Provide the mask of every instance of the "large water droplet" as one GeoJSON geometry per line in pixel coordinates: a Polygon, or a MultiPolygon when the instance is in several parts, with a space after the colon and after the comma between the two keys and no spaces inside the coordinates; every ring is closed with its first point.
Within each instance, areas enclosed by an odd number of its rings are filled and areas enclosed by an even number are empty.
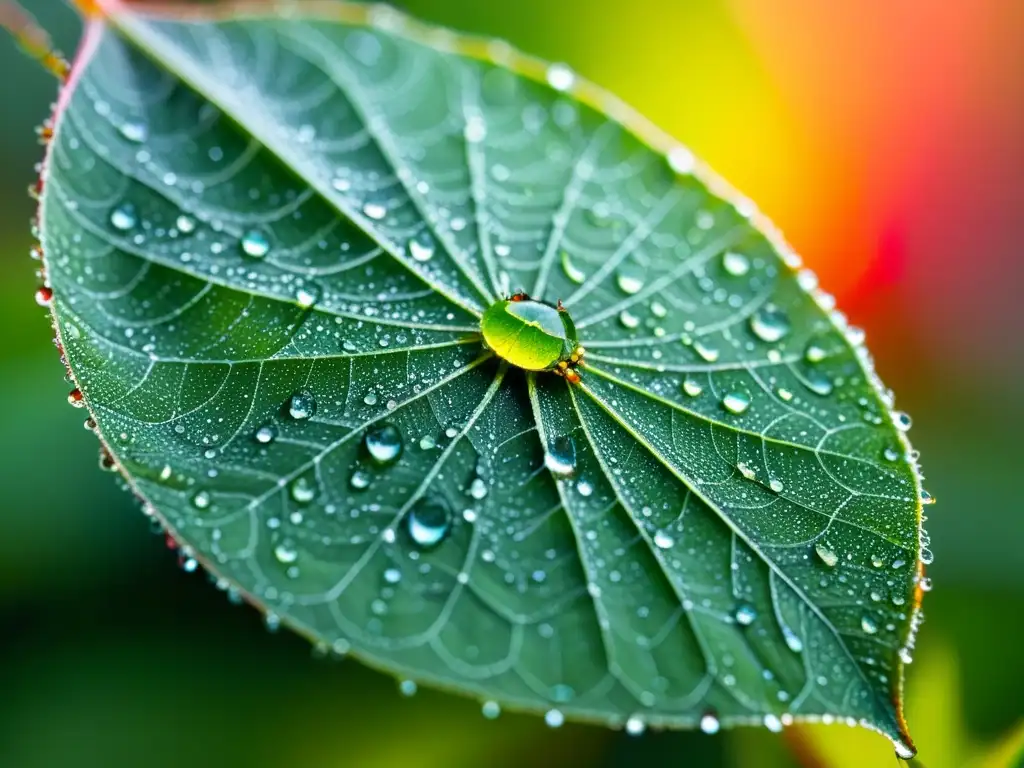
{"type": "Polygon", "coordinates": [[[693,341],[693,348],[704,361],[709,362],[714,362],[718,360],[720,354],[718,349],[709,346],[700,341],[693,341]]]}
{"type": "Polygon", "coordinates": [[[433,239],[429,233],[424,232],[412,238],[408,242],[408,251],[414,260],[421,263],[429,261],[434,255],[436,250],[436,246],[433,239]]]}
{"type": "Polygon", "coordinates": [[[773,305],[767,305],[756,312],[751,316],[749,322],[751,330],[757,337],[766,342],[773,343],[782,339],[790,330],[789,320],[785,313],[773,305]]]}
{"type": "Polygon", "coordinates": [[[568,66],[562,63],[554,63],[549,66],[547,72],[547,80],[550,86],[556,90],[561,91],[565,91],[572,87],[575,80],[575,74],[568,66]]]}
{"type": "Polygon", "coordinates": [[[277,434],[277,430],[274,425],[268,423],[258,428],[254,434],[254,437],[257,442],[263,444],[269,444],[274,440],[277,434]]]}
{"type": "Polygon", "coordinates": [[[910,416],[904,412],[897,411],[892,413],[893,422],[897,429],[904,432],[909,430],[913,424],[910,416]]]}
{"type": "Polygon", "coordinates": [[[866,615],[861,618],[860,625],[862,630],[867,634],[875,634],[878,630],[878,626],[874,619],[866,615]]]}
{"type": "Polygon", "coordinates": [[[365,202],[362,209],[364,214],[369,218],[376,221],[383,220],[387,214],[387,210],[385,206],[374,202],[365,202]]]}
{"type": "Polygon", "coordinates": [[[640,323],[640,318],[626,310],[622,310],[619,315],[619,320],[623,327],[630,329],[636,329],[640,323]]]}
{"type": "Polygon", "coordinates": [[[316,401],[314,395],[307,390],[302,390],[293,394],[289,400],[287,407],[288,413],[293,419],[300,420],[310,419],[315,413],[316,409],[316,401]]]}
{"type": "Polygon", "coordinates": [[[260,230],[253,229],[245,233],[242,238],[240,244],[243,253],[251,258],[260,259],[265,257],[270,252],[270,242],[268,236],[260,230]]]}
{"type": "Polygon", "coordinates": [[[806,347],[804,356],[807,361],[811,363],[817,363],[822,361],[826,356],[825,350],[820,346],[814,343],[811,343],[806,347]]]}
{"type": "Polygon", "coordinates": [[[124,203],[114,208],[110,215],[110,223],[116,230],[124,232],[130,230],[137,225],[138,221],[137,213],[135,207],[129,203],[124,203]]]}
{"type": "Polygon", "coordinates": [[[552,728],[558,728],[564,724],[564,715],[560,710],[554,709],[550,709],[545,714],[544,718],[547,725],[552,728]]]}
{"type": "Polygon", "coordinates": [[[805,384],[810,391],[820,396],[827,396],[832,393],[834,385],[831,379],[826,375],[820,371],[811,371],[806,375],[805,384]]]}
{"type": "Polygon", "coordinates": [[[196,230],[196,220],[190,216],[183,214],[177,217],[175,224],[175,228],[182,234],[190,234],[196,230]]]}
{"type": "Polygon", "coordinates": [[[452,522],[452,516],[448,505],[438,497],[428,497],[415,503],[409,511],[406,517],[407,530],[413,542],[423,549],[432,549],[441,543],[451,530],[452,522]]]}
{"type": "Polygon", "coordinates": [[[626,733],[633,736],[639,736],[645,731],[646,725],[640,716],[632,716],[627,719],[625,726],[626,733]]]}
{"type": "Polygon", "coordinates": [[[674,546],[675,542],[672,536],[664,530],[660,530],[655,533],[653,540],[656,547],[663,550],[669,549],[674,546]]]}
{"type": "Polygon", "coordinates": [[[703,390],[702,386],[694,380],[689,378],[685,378],[681,386],[682,391],[687,395],[691,397],[699,396],[703,390]]]}
{"type": "Polygon", "coordinates": [[[397,460],[401,453],[403,446],[402,435],[394,425],[384,424],[371,428],[364,437],[364,443],[368,453],[375,461],[381,464],[389,464],[397,460]]]}
{"type": "Polygon", "coordinates": [[[501,711],[500,706],[496,701],[486,701],[482,704],[481,711],[483,716],[487,719],[493,720],[499,716],[501,711]]]}
{"type": "Polygon", "coordinates": [[[144,122],[137,120],[129,120],[119,125],[119,131],[125,139],[133,143],[140,143],[145,141],[148,137],[148,126],[144,122]]]}
{"type": "Polygon", "coordinates": [[[728,393],[724,395],[721,402],[724,409],[730,413],[737,415],[744,413],[750,407],[750,397],[746,394],[738,391],[728,393]]]}
{"type": "Polygon", "coordinates": [[[549,440],[544,459],[546,468],[554,475],[561,478],[571,477],[576,469],[576,447],[573,438],[569,436],[561,436],[549,440]]]}
{"type": "Polygon", "coordinates": [[[768,730],[774,733],[782,732],[783,724],[779,717],[773,714],[766,714],[763,719],[763,723],[768,730]]]}

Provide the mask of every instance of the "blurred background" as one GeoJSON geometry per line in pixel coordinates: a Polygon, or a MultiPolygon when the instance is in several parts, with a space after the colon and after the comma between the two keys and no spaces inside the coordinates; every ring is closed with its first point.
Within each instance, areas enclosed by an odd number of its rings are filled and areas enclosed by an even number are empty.
{"type": "MultiPolygon", "coordinates": [[[[771,216],[868,338],[879,372],[915,421],[911,435],[939,504],[927,509],[936,561],[929,571],[934,583],[908,684],[910,726],[928,768],[1018,764],[992,753],[1024,733],[1024,654],[1020,653],[1024,592],[1024,514],[1020,484],[1024,359],[1024,257],[1024,3],[1016,0],[541,0],[411,0],[399,4],[420,18],[502,38],[545,58],[566,61],[585,76],[616,92],[687,144],[771,216]]],[[[82,428],[83,413],[63,405],[67,393],[45,312],[35,304],[27,189],[41,152],[32,129],[47,116],[57,84],[0,34],[0,323],[5,329],[0,374],[7,411],[0,422],[2,503],[0,518],[0,760],[5,768],[348,766],[741,766],[849,768],[896,764],[883,738],[844,726],[793,729],[786,739],[749,729],[711,737],[697,733],[647,734],[640,738],[579,725],[550,730],[537,718],[509,715],[487,722],[473,702],[425,690],[405,699],[390,679],[352,663],[315,659],[303,640],[266,631],[254,610],[233,606],[198,573],[186,573],[112,477],[97,470],[95,439],[82,428]]],[[[22,0],[67,52],[75,50],[78,19],[58,0],[22,0]]]]}

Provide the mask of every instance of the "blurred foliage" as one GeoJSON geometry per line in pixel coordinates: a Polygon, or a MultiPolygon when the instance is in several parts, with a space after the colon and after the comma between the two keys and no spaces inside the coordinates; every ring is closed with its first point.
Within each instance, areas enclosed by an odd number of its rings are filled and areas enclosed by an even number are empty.
{"type": "MultiPolygon", "coordinates": [[[[826,172],[881,160],[836,154],[830,136],[799,118],[792,91],[755,56],[735,7],[776,9],[770,0],[517,1],[413,0],[404,5],[416,16],[502,37],[540,56],[563,60],[617,92],[685,141],[774,216],[830,289],[863,286],[838,297],[855,322],[865,325],[880,373],[915,419],[913,438],[940,504],[930,509],[935,583],[910,674],[908,720],[928,768],[1021,765],[1024,663],[1013,620],[1024,611],[1024,515],[1020,514],[1017,436],[1024,424],[1017,372],[1024,370],[1019,310],[989,290],[993,279],[1014,291],[1021,285],[1018,225],[1024,201],[1017,176],[1024,167],[1021,48],[1024,43],[1024,6],[1015,0],[951,0],[984,23],[976,56],[985,67],[969,94],[993,105],[964,109],[950,143],[930,161],[945,174],[919,192],[929,216],[907,224],[903,271],[887,282],[858,262],[842,260],[822,244],[841,239],[860,209],[826,206],[843,180],[826,172]],[[953,344],[942,332],[958,322],[971,330],[964,343],[953,344]]],[[[232,607],[201,575],[184,573],[133,503],[96,464],[96,440],[81,428],[82,413],[62,405],[67,392],[44,312],[33,303],[34,265],[27,257],[33,204],[24,193],[41,153],[33,133],[56,93],[54,82],[0,38],[0,169],[0,319],[7,330],[0,366],[8,408],[2,422],[5,451],[0,477],[7,494],[0,522],[0,681],[0,765],[17,768],[153,766],[481,766],[797,766],[782,738],[748,729],[714,737],[690,733],[648,734],[639,739],[586,726],[548,730],[538,719],[509,715],[487,722],[472,702],[425,690],[405,700],[389,679],[351,663],[316,660],[303,640],[267,632],[251,609],[232,607]]],[[[837,768],[896,764],[882,737],[839,725],[800,729],[802,744],[838,750],[837,768]]],[[[74,50],[78,22],[56,0],[25,0],[66,51],[74,50]]],[[[921,5],[911,23],[878,26],[878,35],[928,36],[933,6],[921,5]]],[[[818,54],[823,77],[840,65],[862,72],[869,58],[836,62],[826,46],[818,54]]],[[[897,143],[907,153],[931,125],[907,128],[897,143]]],[[[878,0],[851,0],[849,7],[868,15],[891,6],[878,0]]],[[[942,60],[923,60],[943,76],[960,71],[942,60]]],[[[817,41],[796,13],[785,24],[817,41]]],[[[833,752],[815,752],[820,766],[833,752]]]]}

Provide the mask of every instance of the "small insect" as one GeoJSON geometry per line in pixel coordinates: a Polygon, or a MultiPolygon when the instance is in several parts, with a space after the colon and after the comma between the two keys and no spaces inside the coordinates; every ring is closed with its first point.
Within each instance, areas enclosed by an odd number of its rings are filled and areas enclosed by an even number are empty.
{"type": "Polygon", "coordinates": [[[532,371],[551,371],[574,383],[580,382],[580,377],[576,369],[583,362],[584,348],[579,344],[575,327],[571,317],[560,301],[555,306],[531,298],[525,293],[519,292],[488,307],[481,320],[481,330],[486,344],[499,356],[519,368],[532,371]]]}

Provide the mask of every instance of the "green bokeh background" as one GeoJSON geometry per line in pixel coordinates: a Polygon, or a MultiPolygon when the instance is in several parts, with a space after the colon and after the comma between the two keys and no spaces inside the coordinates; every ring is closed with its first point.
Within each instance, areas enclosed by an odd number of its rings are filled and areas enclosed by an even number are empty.
{"type": "MultiPolygon", "coordinates": [[[[28,223],[34,206],[25,193],[41,154],[33,132],[56,94],[53,80],[0,37],[0,326],[5,330],[0,369],[3,397],[0,532],[0,766],[6,768],[232,767],[437,766],[796,766],[778,737],[750,730],[713,737],[689,733],[647,734],[640,739],[588,726],[547,729],[538,718],[507,714],[487,722],[476,703],[429,691],[403,698],[392,680],[349,661],[315,659],[305,641],[265,630],[255,610],[231,605],[200,573],[186,573],[115,479],[97,469],[95,438],[82,428],[83,413],[63,405],[68,390],[45,313],[32,299],[37,282],[28,223]]],[[[863,310],[879,369],[916,421],[911,437],[922,452],[930,489],[943,503],[929,511],[936,560],[917,657],[951,652],[962,688],[955,701],[940,702],[978,742],[996,739],[1024,715],[1020,617],[1024,612],[1024,516],[1018,488],[1022,418],[1020,316],[1012,312],[991,325],[1008,338],[988,368],[937,345],[914,344],[901,329],[911,311],[891,298],[863,310]]],[[[680,111],[671,105],[680,78],[703,77],[701,54],[672,49],[673,36],[659,31],[651,42],[665,71],[650,73],[666,96],[655,100],[651,82],[615,76],[630,56],[647,47],[639,30],[663,18],[678,30],[691,23],[711,36],[733,34],[726,2],[635,1],[638,24],[623,30],[621,51],[614,35],[591,39],[585,30],[612,7],[612,0],[415,0],[404,5],[415,15],[467,30],[499,35],[540,56],[570,61],[580,71],[608,84],[691,145],[744,189],[744,165],[756,163],[756,146],[743,145],[735,156],[718,140],[717,105],[680,111]]],[[[73,50],[79,32],[76,16],[57,0],[22,0],[66,50],[73,50]]],[[[915,721],[913,704],[909,715],[928,766],[957,765],[948,754],[928,753],[928,723],[915,721]]],[[[1003,199],[1002,224],[1024,211],[1024,191],[1003,199]]],[[[908,687],[930,690],[926,663],[912,665],[908,687]]],[[[738,53],[731,79],[748,77],[758,66],[738,53]]],[[[1018,252],[1008,235],[993,263],[1010,263],[1018,252]]],[[[970,259],[938,262],[936,268],[971,271],[970,259]]],[[[913,311],[943,312],[933,304],[913,311]]]]}

